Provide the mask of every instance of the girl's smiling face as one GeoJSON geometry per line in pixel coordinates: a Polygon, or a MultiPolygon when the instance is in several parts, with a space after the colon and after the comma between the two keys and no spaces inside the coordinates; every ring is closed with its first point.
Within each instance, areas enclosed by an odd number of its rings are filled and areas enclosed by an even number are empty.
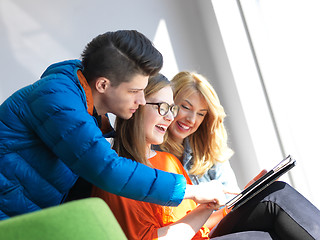
{"type": "Polygon", "coordinates": [[[182,143],[184,139],[195,132],[203,121],[208,111],[208,105],[203,96],[199,92],[195,92],[186,98],[177,99],[176,104],[181,107],[177,116],[172,123],[169,130],[175,141],[182,143]]]}
{"type": "MultiPolygon", "coordinates": [[[[157,145],[162,143],[164,139],[164,136],[169,126],[172,122],[174,118],[172,113],[170,110],[165,116],[161,116],[158,111],[158,106],[154,105],[146,104],[144,108],[144,116],[146,140],[147,146],[152,144],[157,145]]],[[[170,86],[166,86],[157,92],[149,96],[146,100],[146,102],[151,103],[158,103],[165,102],[170,105],[174,104],[173,98],[173,94],[172,90],[170,86]]]]}

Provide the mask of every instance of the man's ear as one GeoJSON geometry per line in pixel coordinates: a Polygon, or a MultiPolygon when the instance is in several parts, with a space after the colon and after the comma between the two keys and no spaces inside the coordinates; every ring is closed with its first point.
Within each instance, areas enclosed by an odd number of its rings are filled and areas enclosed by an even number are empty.
{"type": "Polygon", "coordinates": [[[108,88],[111,84],[110,80],[104,77],[99,77],[96,81],[95,83],[95,87],[98,92],[100,93],[104,93],[108,88]]]}

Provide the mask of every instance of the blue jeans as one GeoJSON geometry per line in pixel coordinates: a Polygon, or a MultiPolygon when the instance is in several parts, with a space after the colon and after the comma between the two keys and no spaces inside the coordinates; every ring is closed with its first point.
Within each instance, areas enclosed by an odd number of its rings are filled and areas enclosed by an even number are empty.
{"type": "Polygon", "coordinates": [[[209,236],[214,240],[243,239],[247,240],[254,239],[286,239],[295,240],[320,239],[320,211],[298,192],[289,185],[283,182],[276,181],[245,204],[234,211],[230,212],[211,232],[209,236]]]}

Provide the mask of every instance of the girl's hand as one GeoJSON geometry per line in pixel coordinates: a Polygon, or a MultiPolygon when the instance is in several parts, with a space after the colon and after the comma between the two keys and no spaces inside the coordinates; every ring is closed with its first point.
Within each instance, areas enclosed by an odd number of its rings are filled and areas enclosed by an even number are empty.
{"type": "Polygon", "coordinates": [[[263,169],[259,174],[250,181],[249,182],[245,187],[246,188],[256,181],[261,177],[267,173],[267,170],[265,169],[263,169]]]}

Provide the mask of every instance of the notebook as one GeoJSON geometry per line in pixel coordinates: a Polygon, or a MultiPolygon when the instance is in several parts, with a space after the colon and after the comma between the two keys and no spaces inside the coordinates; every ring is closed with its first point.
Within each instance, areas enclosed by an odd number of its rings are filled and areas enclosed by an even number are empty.
{"type": "Polygon", "coordinates": [[[275,181],[281,176],[295,166],[296,162],[295,158],[294,160],[290,155],[284,159],[271,170],[269,171],[249,186],[246,188],[240,193],[226,203],[226,207],[229,209],[232,208],[231,212],[232,211],[233,211],[241,206],[249,200],[267,187],[275,181]]]}

